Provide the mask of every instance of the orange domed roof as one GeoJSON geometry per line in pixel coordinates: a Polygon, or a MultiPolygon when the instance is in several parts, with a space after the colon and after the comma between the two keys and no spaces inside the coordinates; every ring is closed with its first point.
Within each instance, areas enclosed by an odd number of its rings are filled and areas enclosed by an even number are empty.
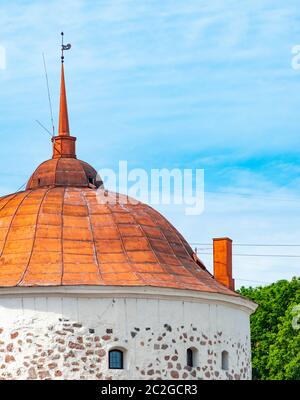
{"type": "Polygon", "coordinates": [[[90,285],[151,286],[214,292],[232,295],[236,294],[213,278],[178,231],[161,215],[144,203],[128,201],[127,196],[117,195],[117,203],[114,195],[98,187],[102,186],[101,178],[98,182],[96,170],[86,163],[76,158],[75,147],[76,137],[70,136],[63,66],[62,66],[60,110],[58,135],[52,138],[53,146],[53,158],[44,162],[38,167],[29,180],[25,191],[0,198],[0,287],[31,286],[90,285]]]}
{"type": "Polygon", "coordinates": [[[51,159],[44,162],[38,167],[32,175],[27,184],[26,189],[35,189],[40,187],[53,186],[94,187],[98,187],[103,184],[99,176],[97,179],[97,171],[86,162],[73,158],[58,158],[54,159],[51,159]]]}
{"type": "Polygon", "coordinates": [[[233,294],[233,292],[215,280],[196,257],[189,245],[175,228],[161,215],[150,207],[140,202],[133,204],[127,201],[126,196],[118,195],[118,202],[110,201],[112,194],[105,191],[88,188],[62,187],[52,187],[29,190],[4,197],[0,200],[0,286],[106,285],[129,286],[150,286],[186,289],[233,294]]]}

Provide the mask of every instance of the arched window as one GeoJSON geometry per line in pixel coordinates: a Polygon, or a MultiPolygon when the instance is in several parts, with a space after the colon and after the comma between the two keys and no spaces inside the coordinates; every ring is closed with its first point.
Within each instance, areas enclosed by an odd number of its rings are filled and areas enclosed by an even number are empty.
{"type": "Polygon", "coordinates": [[[194,366],[194,353],[192,349],[190,348],[188,348],[187,351],[187,366],[192,367],[194,366]]]}
{"type": "Polygon", "coordinates": [[[222,358],[221,362],[221,366],[223,370],[228,370],[229,368],[229,353],[226,351],[222,351],[221,358],[222,358]]]}
{"type": "Polygon", "coordinates": [[[109,369],[123,369],[123,352],[120,350],[114,349],[116,350],[113,350],[109,351],[109,369]]]}

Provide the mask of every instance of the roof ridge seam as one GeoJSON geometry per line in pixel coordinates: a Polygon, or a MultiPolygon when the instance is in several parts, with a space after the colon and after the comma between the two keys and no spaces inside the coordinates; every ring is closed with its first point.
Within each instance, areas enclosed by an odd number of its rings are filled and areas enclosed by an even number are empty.
{"type": "Polygon", "coordinates": [[[0,257],[2,257],[4,250],[4,249],[6,245],[8,236],[12,225],[14,220],[17,213],[17,212],[25,199],[29,196],[30,193],[32,193],[32,191],[31,189],[28,193],[24,192],[25,194],[24,196],[16,208],[14,213],[7,230],[1,252],[0,253],[0,257]]]}
{"type": "Polygon", "coordinates": [[[62,200],[61,215],[61,286],[63,286],[64,268],[64,227],[64,213],[65,197],[67,189],[68,188],[64,187],[63,192],[62,200]]]}
{"type": "MultiPolygon", "coordinates": [[[[115,217],[114,214],[109,206],[107,204],[107,206],[110,211],[113,221],[115,222],[116,228],[118,232],[120,238],[121,246],[123,251],[123,255],[124,253],[127,260],[128,264],[131,264],[131,262],[128,255],[127,251],[125,247],[122,235],[115,217]]],[[[136,271],[132,271],[136,277],[140,277],[136,274],[136,271]]],[[[128,213],[128,210],[126,210],[126,213],[128,213]]]]}
{"type": "Polygon", "coordinates": [[[92,237],[93,248],[94,254],[97,264],[98,268],[98,272],[100,276],[101,280],[103,280],[103,278],[100,266],[101,263],[100,262],[98,256],[95,242],[95,238],[93,226],[91,222],[90,211],[89,205],[87,200],[85,194],[81,192],[82,198],[83,198],[87,209],[88,219],[92,237]]]}
{"type": "MultiPolygon", "coordinates": [[[[168,274],[165,267],[163,263],[160,262],[159,258],[158,258],[156,253],[153,248],[153,246],[152,246],[148,236],[147,236],[145,231],[142,226],[142,225],[137,222],[135,215],[132,215],[132,217],[137,225],[139,226],[144,235],[144,236],[146,239],[150,248],[156,259],[158,264],[161,265],[166,274],[168,274]]],[[[140,274],[141,276],[143,275],[141,274],[140,274]]],[[[147,215],[149,216],[148,213],[147,215]]]]}
{"type": "Polygon", "coordinates": [[[38,225],[38,221],[40,216],[40,212],[41,208],[46,196],[51,189],[52,188],[47,188],[49,189],[43,189],[45,190],[42,196],[38,209],[36,219],[34,235],[33,239],[32,244],[30,255],[28,259],[27,264],[16,286],[22,286],[22,283],[25,277],[32,258],[34,248],[36,240],[37,231],[38,225]]]}
{"type": "Polygon", "coordinates": [[[58,164],[60,160],[60,158],[58,158],[56,164],[54,176],[54,187],[56,184],[57,180],[57,176],[58,164]]]}

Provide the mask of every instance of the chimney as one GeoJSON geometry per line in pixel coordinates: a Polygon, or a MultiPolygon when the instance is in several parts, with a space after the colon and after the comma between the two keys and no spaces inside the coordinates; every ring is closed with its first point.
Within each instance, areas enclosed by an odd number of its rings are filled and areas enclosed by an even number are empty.
{"type": "Polygon", "coordinates": [[[234,280],[232,277],[232,239],[224,237],[226,238],[213,238],[213,248],[214,270],[214,276],[217,281],[226,286],[230,289],[234,291],[234,280]]]}

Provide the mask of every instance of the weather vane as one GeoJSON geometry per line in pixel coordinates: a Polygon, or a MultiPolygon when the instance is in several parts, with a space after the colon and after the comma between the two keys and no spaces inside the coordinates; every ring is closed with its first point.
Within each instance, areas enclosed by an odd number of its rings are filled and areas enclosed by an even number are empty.
{"type": "Polygon", "coordinates": [[[64,60],[64,52],[65,50],[69,50],[71,48],[71,44],[69,43],[65,45],[64,44],[63,39],[64,41],[64,34],[65,33],[61,32],[62,39],[61,52],[62,50],[61,61],[63,64],[64,60]]]}

